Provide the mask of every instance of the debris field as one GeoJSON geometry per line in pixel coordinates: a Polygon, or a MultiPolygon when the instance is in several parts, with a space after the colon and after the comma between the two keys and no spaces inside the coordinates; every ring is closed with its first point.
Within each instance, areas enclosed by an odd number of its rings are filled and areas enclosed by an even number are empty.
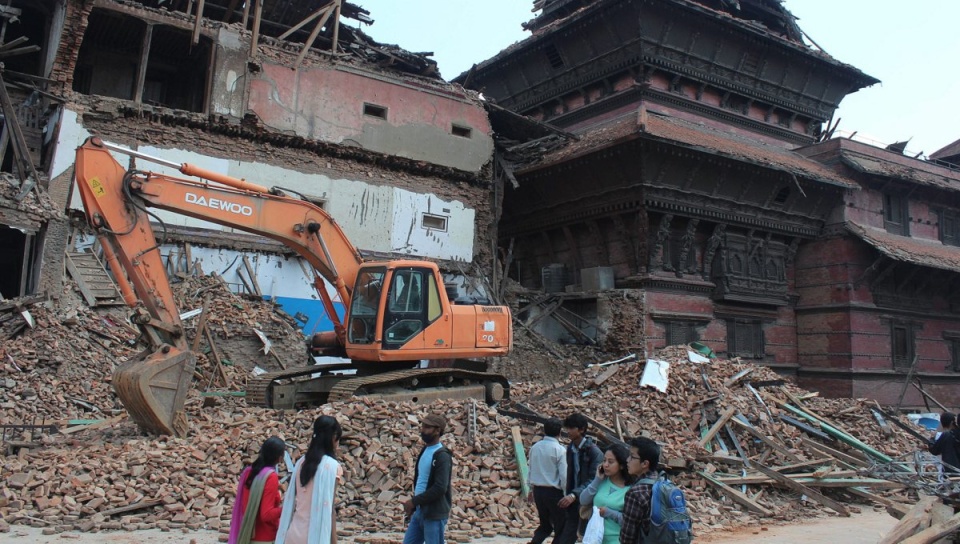
{"type": "MultiPolygon", "coordinates": [[[[670,363],[666,393],[639,385],[646,363],[632,356],[619,363],[580,359],[576,369],[555,384],[544,380],[512,383],[511,400],[493,408],[473,401],[446,401],[429,406],[364,399],[295,411],[278,411],[247,406],[239,394],[254,365],[270,371],[304,353],[301,336],[293,321],[271,303],[232,294],[217,278],[189,277],[175,285],[183,309],[201,308],[209,300],[196,376],[186,407],[192,432],[184,439],[144,435],[127,417],[108,384],[114,366],[137,354],[136,330],[123,319],[125,309],[92,309],[81,305],[59,307],[43,300],[28,299],[0,302],[0,395],[4,456],[0,465],[0,532],[13,523],[45,527],[45,532],[199,528],[219,530],[225,540],[238,474],[268,436],[277,435],[295,447],[294,458],[305,450],[312,421],[322,413],[336,416],[346,430],[339,454],[347,475],[339,492],[339,532],[358,541],[376,541],[376,534],[403,532],[401,504],[412,488],[413,465],[420,448],[417,422],[429,411],[443,412],[451,423],[442,442],[455,453],[454,504],[447,535],[451,543],[504,534],[530,536],[536,525],[536,511],[524,498],[513,439],[518,430],[526,451],[539,437],[541,420],[580,411],[593,420],[590,432],[602,445],[644,434],[663,444],[662,464],[685,491],[697,535],[739,525],[769,524],[818,516],[845,516],[862,508],[886,508],[903,514],[915,500],[917,474],[911,455],[923,446],[917,437],[875,415],[876,407],[864,399],[821,399],[762,367],[732,359],[692,363],[688,347],[668,347],[650,358],[670,363]],[[254,328],[264,333],[281,356],[266,354],[254,328]]],[[[531,358],[552,357],[530,348],[532,354],[498,362],[498,370],[512,378],[530,376],[529,367],[512,376],[510,360],[526,365],[531,358]]],[[[184,323],[192,342],[201,321],[195,316],[184,323]]],[[[566,363],[547,361],[544,369],[566,363]]]]}

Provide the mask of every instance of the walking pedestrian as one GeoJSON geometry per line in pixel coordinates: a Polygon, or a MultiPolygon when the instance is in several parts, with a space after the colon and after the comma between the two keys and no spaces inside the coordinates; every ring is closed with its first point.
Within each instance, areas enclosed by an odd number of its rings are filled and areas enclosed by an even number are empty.
{"type": "Polygon", "coordinates": [[[244,468],[239,478],[233,511],[230,523],[229,544],[257,544],[274,542],[278,528],[282,509],[282,502],[276,467],[283,457],[286,447],[285,441],[273,435],[262,444],[257,458],[252,464],[244,468]]]}
{"type": "Polygon", "coordinates": [[[528,500],[534,503],[538,511],[539,525],[534,534],[530,544],[542,544],[550,535],[555,533],[554,544],[556,544],[565,522],[565,515],[558,502],[562,499],[567,475],[566,452],[558,440],[562,424],[559,419],[553,418],[543,424],[543,438],[530,448],[528,465],[529,481],[532,487],[528,500]]]}
{"type": "Polygon", "coordinates": [[[635,478],[637,482],[625,493],[619,540],[620,544],[642,544],[646,535],[650,532],[651,502],[653,485],[645,482],[657,480],[660,452],[660,447],[651,438],[639,437],[630,440],[630,453],[627,464],[629,474],[635,478]]]}
{"type": "Polygon", "coordinates": [[[417,460],[414,476],[414,496],[403,503],[404,511],[408,524],[402,544],[445,544],[444,534],[452,504],[452,453],[440,443],[440,438],[445,431],[447,423],[445,418],[438,414],[429,414],[421,420],[420,436],[425,445],[417,460]]]}
{"type": "Polygon", "coordinates": [[[334,503],[335,489],[342,476],[342,468],[336,459],[336,455],[343,429],[334,417],[323,415],[315,420],[312,437],[306,454],[297,461],[284,502],[276,544],[336,544],[336,524],[334,503]]]}
{"type": "Polygon", "coordinates": [[[579,496],[596,475],[602,460],[603,454],[594,441],[586,436],[589,425],[586,416],[580,413],[574,413],[565,418],[562,425],[570,440],[566,453],[567,466],[566,495],[557,503],[564,512],[565,520],[562,531],[554,542],[558,544],[573,544],[577,541],[578,532],[582,532],[581,524],[585,526],[587,520],[582,520],[579,511],[579,496]]]}

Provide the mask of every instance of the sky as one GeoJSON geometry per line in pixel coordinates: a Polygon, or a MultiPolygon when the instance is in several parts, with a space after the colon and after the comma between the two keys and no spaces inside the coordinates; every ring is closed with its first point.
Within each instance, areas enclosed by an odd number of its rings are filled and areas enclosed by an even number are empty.
{"type": "MultiPolygon", "coordinates": [[[[784,0],[784,6],[797,17],[800,28],[835,59],[854,66],[883,82],[852,94],[843,100],[835,117],[841,118],[837,134],[848,135],[856,130],[856,137],[884,145],[908,139],[907,153],[928,155],[960,138],[960,72],[958,65],[960,54],[960,0],[784,0]]],[[[531,0],[350,0],[370,11],[375,23],[362,29],[379,42],[395,44],[414,52],[433,52],[443,77],[449,80],[529,35],[520,25],[534,17],[531,0]]],[[[345,20],[345,24],[356,25],[356,21],[345,20]]]]}

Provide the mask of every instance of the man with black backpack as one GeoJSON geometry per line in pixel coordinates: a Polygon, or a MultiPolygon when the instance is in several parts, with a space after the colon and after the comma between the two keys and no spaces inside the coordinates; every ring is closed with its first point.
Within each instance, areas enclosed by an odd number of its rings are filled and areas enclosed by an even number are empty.
{"type": "Polygon", "coordinates": [[[445,540],[444,535],[452,504],[451,476],[452,472],[452,453],[440,443],[440,438],[446,429],[447,421],[441,414],[429,414],[421,420],[420,436],[425,445],[417,460],[414,475],[414,496],[403,503],[405,517],[408,521],[408,526],[403,540],[403,544],[444,544],[445,540]]]}
{"type": "Polygon", "coordinates": [[[620,544],[657,544],[661,543],[688,544],[692,541],[691,523],[682,491],[665,478],[661,478],[657,471],[659,463],[660,447],[652,439],[640,437],[630,440],[630,453],[627,463],[628,472],[639,479],[625,495],[621,525],[620,544]]]}

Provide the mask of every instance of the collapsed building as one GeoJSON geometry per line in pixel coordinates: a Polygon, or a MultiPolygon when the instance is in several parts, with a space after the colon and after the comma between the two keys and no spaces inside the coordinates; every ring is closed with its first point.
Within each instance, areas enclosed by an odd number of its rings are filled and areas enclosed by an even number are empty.
{"type": "MultiPolygon", "coordinates": [[[[0,12],[5,32],[0,50],[8,92],[15,108],[33,108],[16,119],[29,143],[41,190],[71,217],[45,222],[27,216],[7,223],[21,230],[3,231],[1,244],[22,259],[24,271],[4,271],[4,297],[46,291],[56,296],[65,273],[73,275],[90,304],[113,303],[120,297],[105,274],[96,275],[96,242],[82,235],[81,205],[71,183],[75,150],[89,135],[176,163],[187,163],[271,187],[280,186],[328,211],[366,258],[418,257],[437,261],[449,275],[448,290],[470,288],[464,278],[489,267],[494,227],[490,186],[493,143],[489,121],[477,95],[442,80],[429,53],[413,53],[375,41],[349,22],[374,23],[366,9],[342,0],[191,1],[59,0],[15,0],[0,12]],[[29,46],[10,63],[4,54],[29,46]]],[[[275,299],[310,332],[329,324],[313,287],[314,273],[282,244],[169,212],[157,212],[165,227],[166,243],[162,248],[171,274],[200,268],[218,273],[236,288],[275,299]]],[[[137,159],[130,167],[177,175],[172,169],[137,159]]],[[[3,171],[17,173],[9,153],[3,171]]]]}
{"type": "MultiPolygon", "coordinates": [[[[765,364],[807,386],[838,396],[869,396],[891,404],[902,398],[907,372],[949,405],[959,405],[960,315],[957,308],[960,172],[950,163],[904,156],[903,146],[884,149],[833,136],[832,117],[843,97],[879,81],[804,42],[804,34],[780,1],[768,0],[536,0],[537,17],[523,25],[532,35],[455,78],[467,88],[480,91],[500,108],[533,118],[579,137],[567,145],[553,134],[502,143],[499,151],[512,183],[506,184],[499,236],[501,247],[510,248],[509,274],[524,286],[547,292],[527,301],[525,319],[536,321],[540,330],[562,339],[575,323],[554,323],[540,316],[566,308],[593,326],[576,327],[600,339],[647,353],[659,347],[697,341],[729,356],[765,364]],[[617,338],[623,297],[611,293],[635,296],[631,311],[641,316],[628,339],[617,338]]],[[[922,406],[927,400],[910,387],[904,405],[922,406]]]]}

